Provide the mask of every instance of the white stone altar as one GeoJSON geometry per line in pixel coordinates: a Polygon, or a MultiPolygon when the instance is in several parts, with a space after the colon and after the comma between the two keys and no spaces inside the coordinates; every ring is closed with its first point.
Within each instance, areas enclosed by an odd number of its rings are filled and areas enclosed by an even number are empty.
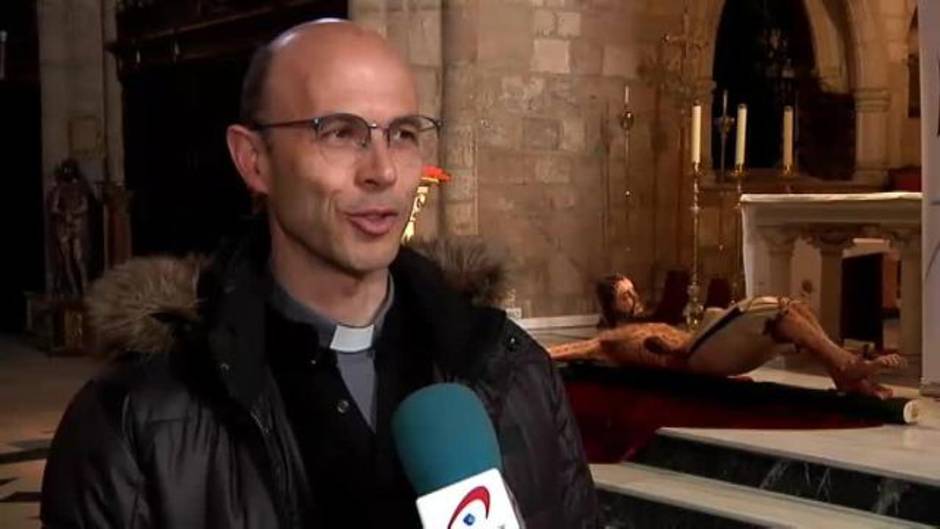
{"type": "Polygon", "coordinates": [[[819,317],[822,325],[835,340],[840,338],[842,271],[842,255],[857,237],[875,237],[887,239],[900,253],[902,270],[900,319],[901,335],[900,351],[920,373],[922,341],[921,300],[922,281],[921,260],[921,193],[892,192],[855,194],[744,194],[741,198],[745,284],[748,296],[763,295],[795,295],[791,290],[791,263],[795,241],[800,237],[819,250],[821,260],[819,317]]]}

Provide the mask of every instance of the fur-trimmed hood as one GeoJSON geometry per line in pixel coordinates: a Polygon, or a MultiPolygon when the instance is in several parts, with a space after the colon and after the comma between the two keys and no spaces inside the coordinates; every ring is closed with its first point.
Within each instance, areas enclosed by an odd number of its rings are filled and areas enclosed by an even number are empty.
{"type": "MultiPolygon", "coordinates": [[[[92,284],[85,301],[96,352],[99,356],[111,356],[129,352],[141,354],[157,354],[169,352],[175,345],[180,325],[198,324],[201,317],[198,284],[209,259],[194,257],[181,258],[158,256],[136,258],[112,269],[92,284]]],[[[504,257],[491,250],[480,238],[462,238],[411,242],[409,247],[433,262],[439,267],[446,283],[467,298],[472,304],[480,306],[497,306],[507,298],[507,270],[504,257]]]]}

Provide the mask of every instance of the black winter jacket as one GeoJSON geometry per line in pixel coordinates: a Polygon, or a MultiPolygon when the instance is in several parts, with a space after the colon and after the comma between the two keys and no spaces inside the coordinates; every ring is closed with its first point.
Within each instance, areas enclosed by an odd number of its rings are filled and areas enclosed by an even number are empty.
{"type": "MultiPolygon", "coordinates": [[[[268,243],[265,237],[249,237],[203,272],[192,262],[161,258],[134,261],[109,273],[94,289],[89,305],[103,348],[123,352],[77,394],[69,406],[55,435],[43,480],[41,519],[46,528],[300,528],[310,485],[276,385],[264,359],[265,292],[261,279],[268,243]]],[[[595,527],[597,502],[578,433],[561,380],[543,349],[499,310],[471,305],[464,295],[446,285],[438,265],[404,247],[391,267],[397,292],[407,288],[417,302],[416,317],[426,325],[436,380],[463,382],[480,396],[496,428],[502,452],[504,477],[517,500],[528,529],[595,527]]]]}

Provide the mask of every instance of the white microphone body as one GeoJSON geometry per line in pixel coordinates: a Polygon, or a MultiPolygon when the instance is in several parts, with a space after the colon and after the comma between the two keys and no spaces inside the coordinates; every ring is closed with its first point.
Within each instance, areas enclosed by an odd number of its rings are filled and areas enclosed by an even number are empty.
{"type": "Polygon", "coordinates": [[[497,469],[493,468],[469,477],[425,495],[419,497],[416,502],[419,515],[424,529],[524,529],[517,516],[513,500],[501,475],[497,469]]]}

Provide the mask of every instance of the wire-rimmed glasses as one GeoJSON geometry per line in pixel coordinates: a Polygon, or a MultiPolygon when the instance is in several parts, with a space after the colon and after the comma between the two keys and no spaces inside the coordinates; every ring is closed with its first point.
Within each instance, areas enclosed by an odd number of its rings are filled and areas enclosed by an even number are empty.
{"type": "Polygon", "coordinates": [[[250,128],[259,131],[274,128],[297,127],[308,128],[313,132],[315,142],[330,162],[346,165],[353,165],[363,158],[371,146],[373,130],[380,130],[383,134],[392,161],[400,168],[416,166],[420,167],[424,156],[436,141],[442,124],[440,120],[428,116],[417,114],[395,118],[384,127],[376,123],[371,123],[359,115],[347,113],[336,113],[307,119],[268,123],[253,123],[250,128]]]}

